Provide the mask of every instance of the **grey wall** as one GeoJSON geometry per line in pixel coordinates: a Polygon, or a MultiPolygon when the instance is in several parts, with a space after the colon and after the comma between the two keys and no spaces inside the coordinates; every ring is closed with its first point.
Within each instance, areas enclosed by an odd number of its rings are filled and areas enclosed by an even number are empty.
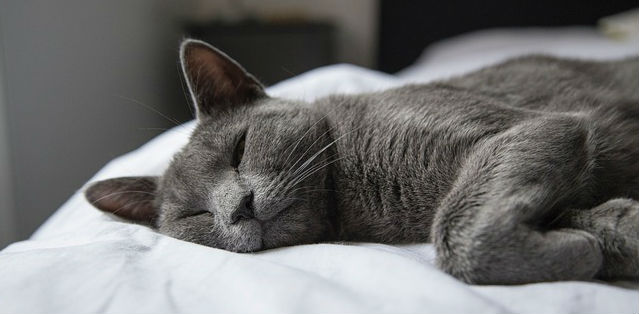
{"type": "Polygon", "coordinates": [[[160,131],[145,128],[163,128],[172,125],[158,115],[123,97],[132,98],[172,116],[186,117],[186,105],[181,93],[176,66],[177,45],[180,35],[172,14],[154,0],[114,0],[106,1],[84,0],[0,0],[0,19],[4,51],[4,79],[8,133],[15,208],[14,220],[18,238],[25,238],[107,161],[138,146],[160,131]]]}
{"type": "Polygon", "coordinates": [[[13,217],[14,211],[11,178],[11,170],[9,156],[9,149],[6,119],[6,103],[4,91],[3,68],[3,58],[2,33],[0,30],[0,249],[16,238],[14,226],[14,219],[13,217]]]}

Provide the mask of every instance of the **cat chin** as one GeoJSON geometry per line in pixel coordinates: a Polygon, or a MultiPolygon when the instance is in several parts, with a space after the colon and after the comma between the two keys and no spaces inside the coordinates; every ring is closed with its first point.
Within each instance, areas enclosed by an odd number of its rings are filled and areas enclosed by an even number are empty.
{"type": "Polygon", "coordinates": [[[227,229],[223,234],[227,238],[223,240],[225,243],[223,249],[235,252],[252,252],[262,250],[264,247],[264,243],[263,239],[264,233],[262,225],[257,220],[251,220],[249,221],[241,221],[227,229]]]}
{"type": "Polygon", "coordinates": [[[175,226],[165,225],[159,227],[158,231],[163,234],[172,237],[185,241],[214,248],[235,252],[252,252],[264,249],[264,242],[262,238],[264,233],[263,228],[260,223],[254,220],[248,221],[241,221],[234,225],[228,226],[222,226],[202,225],[198,228],[176,228],[175,226]],[[211,230],[211,228],[216,228],[216,230],[211,230]]]}
{"type": "Polygon", "coordinates": [[[248,253],[253,252],[260,251],[265,249],[264,242],[261,237],[256,237],[250,241],[241,243],[238,245],[234,246],[230,248],[225,248],[225,251],[226,250],[239,253],[248,253]]]}
{"type": "Polygon", "coordinates": [[[248,237],[244,237],[228,243],[222,247],[209,243],[199,243],[211,247],[239,253],[246,253],[264,250],[265,248],[264,242],[261,236],[252,236],[248,237]]]}

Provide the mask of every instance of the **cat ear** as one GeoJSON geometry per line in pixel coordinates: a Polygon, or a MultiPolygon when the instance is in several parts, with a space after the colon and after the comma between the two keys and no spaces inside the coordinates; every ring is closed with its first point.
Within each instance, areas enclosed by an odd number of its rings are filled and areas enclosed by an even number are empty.
{"type": "Polygon", "coordinates": [[[85,196],[89,202],[100,210],[114,214],[122,218],[138,223],[154,226],[156,220],[158,216],[158,211],[154,205],[155,194],[157,185],[157,177],[122,177],[95,182],[85,191],[85,196]]]}
{"type": "Polygon", "coordinates": [[[218,111],[223,111],[235,106],[249,103],[256,99],[266,96],[262,84],[253,76],[244,70],[239,64],[224,53],[208,44],[199,40],[187,39],[182,42],[180,50],[180,59],[183,72],[195,107],[197,111],[197,117],[200,118],[204,115],[211,115],[218,111]]]}

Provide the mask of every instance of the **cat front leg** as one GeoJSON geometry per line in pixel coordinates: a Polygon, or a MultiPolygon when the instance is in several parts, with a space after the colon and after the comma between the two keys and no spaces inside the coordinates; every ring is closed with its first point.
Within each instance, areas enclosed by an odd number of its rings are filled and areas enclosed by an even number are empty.
{"type": "Polygon", "coordinates": [[[597,277],[603,279],[639,279],[639,202],[632,199],[616,198],[590,209],[574,209],[568,210],[560,216],[556,225],[563,228],[574,228],[586,231],[595,236],[598,240],[603,252],[603,264],[597,277]]]}
{"type": "Polygon", "coordinates": [[[478,145],[474,153],[465,162],[452,189],[438,206],[431,233],[432,238],[437,250],[437,263],[440,268],[466,282],[482,284],[517,284],[544,281],[569,280],[590,280],[601,270],[603,255],[598,239],[589,232],[573,227],[548,229],[539,224],[544,218],[560,213],[565,204],[578,200],[591,181],[593,162],[594,141],[588,127],[576,119],[552,117],[536,119],[519,125],[478,145]]]}

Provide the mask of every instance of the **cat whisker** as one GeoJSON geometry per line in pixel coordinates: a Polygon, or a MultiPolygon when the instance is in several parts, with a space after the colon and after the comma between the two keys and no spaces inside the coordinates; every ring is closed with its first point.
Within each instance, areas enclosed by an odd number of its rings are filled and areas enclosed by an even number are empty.
{"type": "Polygon", "coordinates": [[[343,138],[347,135],[357,130],[363,126],[359,127],[354,129],[341,135],[314,154],[301,165],[294,173],[295,175],[298,171],[302,171],[299,169],[303,169],[306,167],[316,158],[323,152],[343,138]]]}
{"type": "MultiPolygon", "coordinates": [[[[300,168],[296,169],[292,174],[291,171],[316,143],[325,135],[329,133],[329,130],[320,135],[307,149],[300,157],[296,162],[285,171],[282,172],[281,175],[289,176],[293,176],[293,178],[288,178],[284,177],[281,181],[279,181],[277,187],[276,185],[276,190],[284,186],[293,179],[294,179],[297,172],[300,168]]],[[[307,131],[301,138],[297,141],[295,146],[287,158],[287,161],[291,155],[295,150],[301,141],[307,134],[312,128],[312,127],[318,123],[328,115],[325,115],[317,121],[307,131]]]]}
{"type": "Polygon", "coordinates": [[[117,215],[118,212],[123,209],[131,206],[137,204],[146,202],[149,200],[137,200],[139,201],[130,202],[126,203],[112,211],[109,212],[112,214],[117,215]]]}
{"type": "Polygon", "coordinates": [[[296,188],[290,191],[293,192],[298,191],[302,191],[308,189],[317,189],[317,186],[310,185],[308,186],[304,186],[296,188]]]}
{"type": "Polygon", "coordinates": [[[322,165],[317,167],[312,171],[306,174],[293,183],[292,186],[293,187],[295,186],[306,179],[307,178],[321,170],[334,163],[345,158],[346,157],[341,157],[332,160],[322,165]]]}
{"type": "Polygon", "coordinates": [[[132,190],[128,191],[123,191],[115,192],[102,196],[97,199],[90,202],[92,205],[106,198],[112,197],[118,195],[124,194],[133,193],[147,194],[155,196],[157,194],[156,193],[145,191],[139,191],[132,190]]]}
{"type": "MultiPolygon", "coordinates": [[[[308,166],[304,168],[304,169],[301,173],[297,174],[294,173],[295,177],[292,179],[298,178],[303,176],[317,166],[317,164],[313,166],[308,166]]],[[[319,164],[322,162],[324,162],[338,155],[339,154],[332,154],[324,159],[324,160],[318,163],[319,164]]]]}
{"type": "Polygon", "coordinates": [[[171,122],[176,125],[176,126],[181,124],[180,122],[164,114],[158,110],[135,99],[120,95],[114,95],[117,97],[132,102],[141,106],[151,111],[156,113],[170,122],[171,122]]]}
{"type": "MultiPolygon", "coordinates": [[[[319,136],[317,138],[307,149],[296,161],[289,169],[289,171],[294,168],[311,149],[319,140],[331,131],[330,128],[329,130],[325,132],[319,136]]],[[[298,171],[300,169],[298,168],[294,173],[298,171]]]]}
{"type": "MultiPolygon", "coordinates": [[[[293,153],[297,148],[297,147],[299,144],[314,127],[320,122],[328,116],[328,113],[316,121],[313,125],[311,125],[303,135],[295,142],[295,146],[292,148],[287,157],[284,163],[285,164],[287,163],[293,153]]],[[[290,144],[289,147],[287,147],[285,151],[290,147],[290,144]]]]}
{"type": "MultiPolygon", "coordinates": [[[[152,127],[147,127],[143,128],[137,128],[140,130],[159,131],[167,131],[173,129],[171,128],[152,127]]],[[[175,127],[176,132],[189,136],[191,133],[182,129],[182,128],[177,127],[176,129],[175,127]]]]}
{"type": "Polygon", "coordinates": [[[277,192],[286,181],[287,172],[280,172],[271,182],[264,190],[269,191],[267,195],[269,198],[270,194],[277,193],[277,192]]]}
{"type": "MultiPolygon", "coordinates": [[[[289,179],[280,181],[277,186],[277,191],[284,185],[284,190],[288,190],[311,175],[322,169],[330,164],[323,165],[319,165],[309,168],[308,168],[317,157],[323,152],[342,139],[347,135],[357,130],[362,127],[359,127],[343,134],[339,137],[321,149],[310,157],[301,165],[294,171],[291,174],[290,171],[312,147],[321,137],[328,133],[328,131],[318,137],[310,146],[304,154],[289,169],[288,173],[293,177],[289,179]]],[[[331,155],[325,160],[327,160],[336,155],[331,155]]],[[[337,161],[337,160],[330,162],[332,163],[337,161]]]]}
{"type": "MultiPolygon", "coordinates": [[[[288,201],[301,201],[308,202],[309,200],[308,198],[294,197],[279,197],[275,203],[274,206],[281,206],[282,203],[288,201]]],[[[289,206],[290,206],[290,204],[286,205],[289,206]]]]}
{"type": "Polygon", "coordinates": [[[283,197],[278,200],[279,202],[287,200],[307,200],[306,198],[294,197],[283,197]]]}
{"type": "Polygon", "coordinates": [[[332,160],[326,159],[324,162],[320,163],[312,168],[307,172],[303,175],[297,177],[292,180],[289,181],[285,188],[286,193],[290,193],[291,189],[295,187],[306,179],[315,173],[323,169],[333,163],[339,160],[340,159],[332,160]]]}
{"type": "Polygon", "coordinates": [[[304,194],[308,194],[316,192],[339,192],[333,189],[312,189],[308,190],[298,191],[299,188],[297,188],[292,190],[288,193],[292,193],[297,192],[297,195],[304,194]]]}

